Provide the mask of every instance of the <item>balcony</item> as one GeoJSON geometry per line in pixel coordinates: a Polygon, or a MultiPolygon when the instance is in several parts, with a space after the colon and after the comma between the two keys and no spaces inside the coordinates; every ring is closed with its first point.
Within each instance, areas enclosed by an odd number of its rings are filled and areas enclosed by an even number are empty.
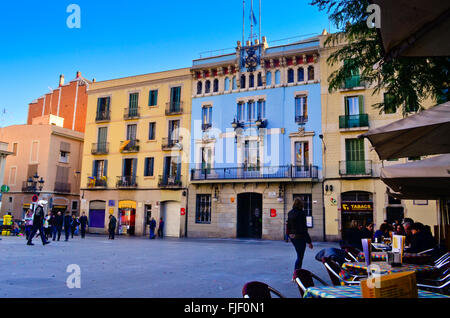
{"type": "Polygon", "coordinates": [[[123,153],[134,153],[139,152],[140,148],[139,144],[139,140],[128,140],[124,141],[121,141],[120,146],[120,152],[123,153]]]}
{"type": "Polygon", "coordinates": [[[362,161],[340,161],[339,166],[339,174],[342,176],[352,177],[359,176],[372,176],[372,161],[370,160],[366,160],[362,161]]]}
{"type": "Polygon", "coordinates": [[[140,107],[135,107],[133,108],[125,108],[124,113],[124,120],[138,119],[140,116],[140,107]]]}
{"type": "Polygon", "coordinates": [[[369,125],[368,114],[359,114],[355,115],[347,115],[339,116],[339,128],[342,129],[358,128],[363,127],[369,127],[369,125]]]}
{"type": "Polygon", "coordinates": [[[298,115],[296,115],[295,118],[295,122],[298,124],[305,124],[308,120],[308,116],[298,115]]]}
{"type": "Polygon", "coordinates": [[[71,191],[71,184],[69,183],[59,182],[55,182],[54,188],[54,192],[61,193],[70,193],[71,191]]]}
{"type": "Polygon", "coordinates": [[[90,188],[106,188],[107,186],[107,177],[104,177],[98,178],[94,176],[90,176],[92,177],[88,177],[87,187],[90,188]]]}
{"type": "Polygon", "coordinates": [[[135,176],[119,176],[117,177],[116,188],[137,188],[138,184],[137,183],[137,177],[135,176]]]}
{"type": "Polygon", "coordinates": [[[361,81],[360,75],[353,75],[346,79],[344,83],[343,84],[342,89],[352,89],[362,87],[364,87],[364,83],[365,82],[361,81]]]}
{"type": "Polygon", "coordinates": [[[38,187],[38,183],[34,181],[32,186],[29,186],[27,181],[24,181],[22,185],[22,192],[27,193],[34,193],[38,187]]]}
{"type": "Polygon", "coordinates": [[[163,188],[178,188],[182,187],[182,185],[181,176],[159,176],[159,178],[158,187],[163,188]]]}
{"type": "Polygon", "coordinates": [[[212,124],[210,123],[202,123],[202,131],[205,131],[212,127],[212,124]]]}
{"type": "Polygon", "coordinates": [[[166,109],[165,114],[168,115],[179,115],[183,113],[183,102],[176,102],[172,101],[167,103],[166,104],[166,109]]]}
{"type": "Polygon", "coordinates": [[[96,155],[101,155],[108,154],[109,152],[109,144],[108,142],[104,142],[102,143],[93,143],[92,146],[91,150],[91,154],[96,155]]]}
{"type": "Polygon", "coordinates": [[[162,150],[180,150],[182,149],[181,142],[182,138],[181,136],[177,138],[163,138],[162,141],[162,150]]]}
{"type": "Polygon", "coordinates": [[[284,179],[288,180],[297,179],[318,179],[318,166],[304,166],[284,165],[286,166],[248,167],[211,168],[199,169],[191,169],[191,181],[218,180],[265,179],[284,179]]]}
{"type": "Polygon", "coordinates": [[[109,110],[105,111],[97,112],[95,121],[98,123],[99,122],[111,121],[110,120],[110,111],[109,110]]]}

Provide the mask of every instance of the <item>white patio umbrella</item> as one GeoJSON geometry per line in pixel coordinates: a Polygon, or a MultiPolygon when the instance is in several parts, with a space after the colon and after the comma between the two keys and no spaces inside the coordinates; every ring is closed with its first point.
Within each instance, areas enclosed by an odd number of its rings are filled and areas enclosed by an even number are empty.
{"type": "Polygon", "coordinates": [[[370,2],[379,5],[381,10],[381,27],[380,32],[385,52],[387,59],[399,56],[414,56],[418,57],[437,56],[450,56],[450,23],[450,1],[442,0],[370,0],[370,2]]]}
{"type": "Polygon", "coordinates": [[[384,126],[370,130],[366,133],[358,137],[367,137],[378,154],[381,160],[409,157],[450,153],[450,101],[442,104],[384,126]]]}

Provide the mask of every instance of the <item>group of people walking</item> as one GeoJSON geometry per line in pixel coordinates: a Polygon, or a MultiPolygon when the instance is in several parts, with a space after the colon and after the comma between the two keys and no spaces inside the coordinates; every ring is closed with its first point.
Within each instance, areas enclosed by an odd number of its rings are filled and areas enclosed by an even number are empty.
{"type": "Polygon", "coordinates": [[[78,218],[74,215],[71,216],[68,211],[64,216],[61,212],[55,213],[51,212],[45,216],[44,206],[47,202],[40,200],[34,211],[30,209],[27,212],[25,216],[25,232],[27,241],[27,245],[34,245],[32,242],[33,237],[39,232],[43,245],[50,243],[50,239],[60,241],[60,240],[63,229],[65,233],[65,241],[68,241],[71,236],[72,239],[78,226],[80,230],[81,238],[85,238],[86,230],[88,226],[88,219],[84,212],[81,217],[78,218]]]}

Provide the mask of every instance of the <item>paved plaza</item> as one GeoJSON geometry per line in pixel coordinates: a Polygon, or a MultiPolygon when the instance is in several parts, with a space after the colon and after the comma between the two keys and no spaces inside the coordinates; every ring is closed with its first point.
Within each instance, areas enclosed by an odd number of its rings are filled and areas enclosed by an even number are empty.
{"type": "MultiPolygon", "coordinates": [[[[150,240],[142,237],[118,237],[113,241],[102,235],[89,235],[83,241],[79,236],[68,242],[58,241],[43,247],[40,240],[34,240],[35,246],[27,246],[24,237],[2,237],[0,244],[0,297],[33,298],[37,297],[50,298],[56,297],[71,298],[85,297],[158,298],[242,298],[241,291],[245,282],[256,280],[265,282],[277,289],[287,297],[299,297],[298,289],[291,280],[295,258],[295,252],[292,244],[281,241],[268,241],[224,239],[178,239],[170,238],[150,240]],[[73,272],[66,272],[70,264],[77,264],[81,270],[81,288],[68,288],[66,282],[68,278],[73,272]]],[[[315,242],[313,251],[307,248],[303,267],[313,272],[329,283],[329,278],[321,263],[313,259],[317,252],[326,247],[337,247],[337,243],[325,243],[315,242]]]]}

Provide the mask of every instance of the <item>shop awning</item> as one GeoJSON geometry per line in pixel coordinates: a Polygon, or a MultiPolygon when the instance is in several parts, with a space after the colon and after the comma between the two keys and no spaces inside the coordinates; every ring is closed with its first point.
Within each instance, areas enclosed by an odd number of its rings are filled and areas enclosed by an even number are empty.
{"type": "Polygon", "coordinates": [[[371,0],[370,2],[379,5],[381,9],[381,28],[379,30],[387,59],[394,58],[398,56],[421,57],[440,56],[450,56],[450,2],[445,0],[371,0]]]}
{"type": "Polygon", "coordinates": [[[450,101],[439,105],[381,127],[369,130],[367,133],[359,136],[368,138],[378,154],[381,160],[428,155],[443,154],[450,153],[450,101]]]}
{"type": "Polygon", "coordinates": [[[391,189],[397,193],[396,197],[406,199],[420,199],[435,200],[450,197],[450,154],[447,154],[418,161],[381,168],[381,178],[384,183],[388,185],[391,189]]]}

